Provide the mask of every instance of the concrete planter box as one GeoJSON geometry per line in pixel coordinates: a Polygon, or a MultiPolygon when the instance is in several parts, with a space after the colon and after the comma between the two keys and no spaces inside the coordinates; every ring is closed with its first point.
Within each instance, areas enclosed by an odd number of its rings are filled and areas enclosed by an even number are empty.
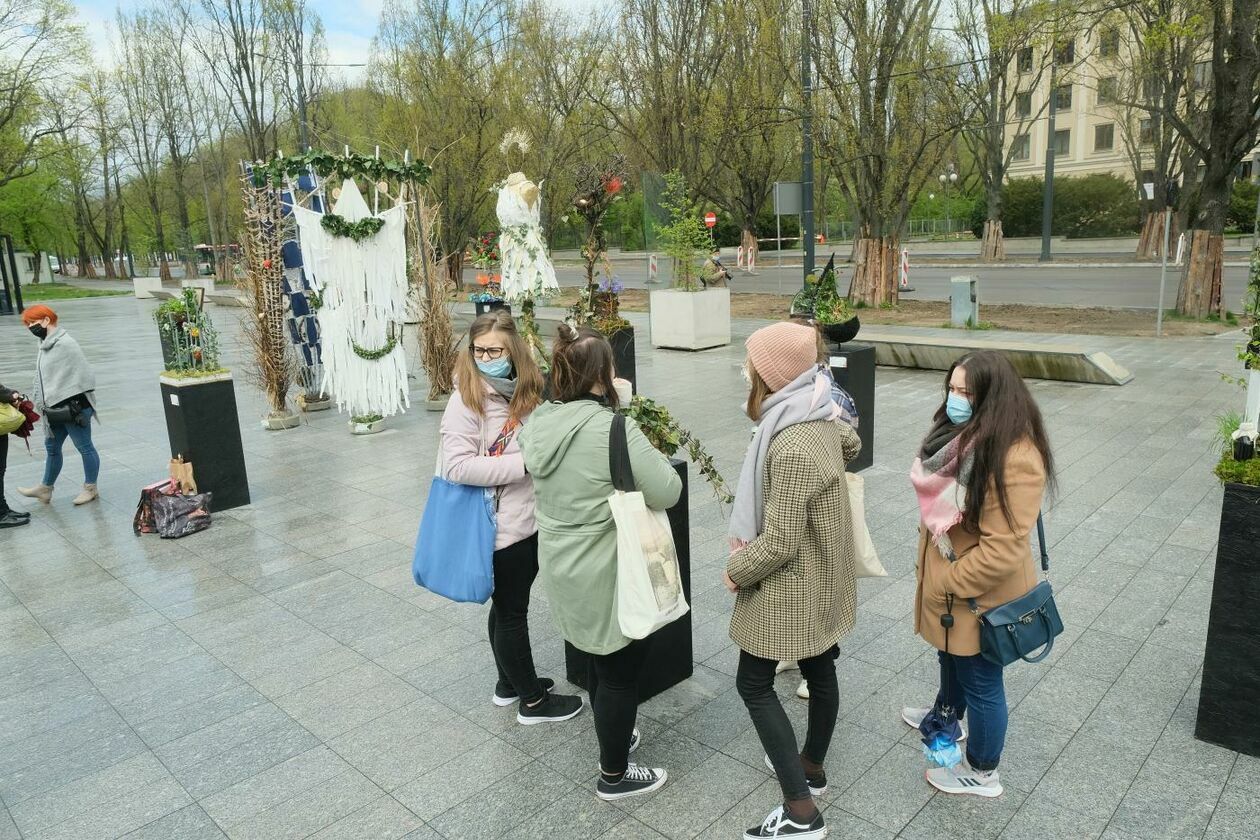
{"type": "Polygon", "coordinates": [[[294,411],[282,414],[269,414],[261,419],[261,424],[263,429],[271,431],[275,431],[291,429],[297,427],[300,423],[300,415],[294,411]]]}
{"type": "Polygon", "coordinates": [[[309,399],[303,394],[299,394],[296,399],[297,404],[300,410],[304,412],[314,412],[327,410],[331,407],[332,401],[328,396],[321,399],[309,399]]]}
{"type": "Polygon", "coordinates": [[[728,345],[731,340],[731,305],[729,288],[712,288],[701,291],[691,292],[675,289],[657,290],[650,293],[650,322],[652,347],[661,348],[699,350],[728,345]]]}
{"type": "Polygon", "coordinates": [[[155,297],[153,292],[162,290],[162,280],[158,277],[138,277],[133,277],[133,290],[134,296],[138,299],[151,299],[155,297]]]}
{"type": "Polygon", "coordinates": [[[370,435],[378,433],[385,430],[387,420],[383,418],[377,421],[365,423],[353,420],[349,421],[350,432],[354,435],[370,435]]]}
{"type": "Polygon", "coordinates": [[[207,295],[215,293],[215,280],[213,276],[208,277],[186,278],[181,280],[181,288],[199,288],[204,290],[207,295]]]}

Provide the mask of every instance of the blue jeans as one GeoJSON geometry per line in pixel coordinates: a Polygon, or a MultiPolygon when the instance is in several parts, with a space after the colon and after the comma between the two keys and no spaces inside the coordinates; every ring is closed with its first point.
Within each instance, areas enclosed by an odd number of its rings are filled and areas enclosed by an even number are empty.
{"type": "Polygon", "coordinates": [[[95,411],[89,406],[83,410],[80,416],[83,420],[83,426],[77,423],[63,424],[50,424],[51,434],[44,437],[47,454],[43,482],[44,486],[53,486],[63,467],[63,446],[67,437],[71,439],[83,460],[85,484],[96,484],[100,466],[100,459],[92,441],[90,423],[95,411]]]}
{"type": "Polygon", "coordinates": [[[1003,680],[1003,668],[980,655],[962,656],[937,651],[941,667],[941,687],[936,700],[936,707],[952,706],[960,720],[966,714],[969,728],[966,750],[967,759],[973,768],[986,771],[996,769],[1003,749],[1008,723],[1008,711],[1003,680]]]}

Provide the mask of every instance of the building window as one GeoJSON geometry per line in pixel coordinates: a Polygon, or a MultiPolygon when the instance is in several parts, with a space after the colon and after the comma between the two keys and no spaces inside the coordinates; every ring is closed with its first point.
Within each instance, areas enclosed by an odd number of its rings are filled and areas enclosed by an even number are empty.
{"type": "Polygon", "coordinates": [[[1067,84],[1056,87],[1054,96],[1056,111],[1067,111],[1071,109],[1072,105],[1072,84],[1067,84]]]}
{"type": "Polygon", "coordinates": [[[1074,40],[1068,40],[1057,45],[1055,49],[1055,63],[1060,66],[1072,64],[1075,60],[1075,45],[1074,40]]]}
{"type": "Polygon", "coordinates": [[[1025,161],[1030,159],[1031,149],[1031,139],[1029,134],[1021,134],[1014,137],[1012,160],[1019,161],[1025,161]]]}
{"type": "Polygon", "coordinates": [[[1056,131],[1054,137],[1054,153],[1055,157],[1066,156],[1070,154],[1070,129],[1065,129],[1056,131]]]}
{"type": "Polygon", "coordinates": [[[1154,126],[1152,118],[1142,118],[1139,122],[1139,143],[1143,145],[1148,145],[1154,143],[1154,126]]]}
{"type": "Polygon", "coordinates": [[[1099,124],[1095,126],[1095,136],[1094,147],[1095,151],[1109,151],[1113,149],[1114,145],[1114,123],[1099,124]]]}
{"type": "Polygon", "coordinates": [[[1114,27],[1108,27],[1101,32],[1099,38],[1099,55],[1104,58],[1113,57],[1118,54],[1120,33],[1118,29],[1114,27]]]}
{"type": "Polygon", "coordinates": [[[1031,116],[1032,110],[1032,92],[1026,92],[1024,93],[1017,93],[1016,100],[1016,115],[1020,118],[1027,118],[1031,116]]]}
{"type": "Polygon", "coordinates": [[[1212,61],[1202,61],[1195,64],[1193,70],[1193,88],[1199,90],[1204,90],[1210,87],[1212,78],[1212,61]]]}
{"type": "Polygon", "coordinates": [[[1097,101],[1099,105],[1114,103],[1118,97],[1118,83],[1116,77],[1107,77],[1098,79],[1097,88],[1097,101]]]}
{"type": "Polygon", "coordinates": [[[1017,68],[1019,73],[1032,73],[1034,64],[1034,51],[1032,47],[1026,47],[1019,50],[1017,57],[1017,68]]]}

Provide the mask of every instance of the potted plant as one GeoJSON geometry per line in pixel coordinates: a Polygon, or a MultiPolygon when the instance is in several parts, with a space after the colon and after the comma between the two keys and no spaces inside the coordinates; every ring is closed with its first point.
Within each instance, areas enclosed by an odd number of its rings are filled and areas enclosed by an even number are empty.
{"type": "Polygon", "coordinates": [[[500,237],[496,231],[481,234],[473,239],[469,248],[469,259],[478,270],[476,277],[479,290],[469,295],[469,300],[475,304],[475,311],[477,316],[501,309],[509,309],[501,293],[500,275],[491,271],[492,266],[500,260],[498,242],[500,237]]]}
{"type": "Polygon", "coordinates": [[[857,335],[861,325],[854,308],[848,298],[840,295],[837,286],[837,273],[835,267],[835,258],[834,253],[814,287],[812,307],[812,318],[827,339],[837,344],[842,344],[851,340],[857,335]]]}
{"type": "Polygon", "coordinates": [[[666,175],[666,187],[661,201],[669,216],[669,222],[658,229],[665,253],[672,259],[674,288],[653,291],[650,295],[650,318],[653,347],[694,350],[723,346],[730,343],[731,324],[730,289],[726,287],[710,287],[700,262],[715,249],[711,235],[702,221],[700,211],[687,197],[686,183],[681,175],[676,172],[666,175]]]}
{"type": "Polygon", "coordinates": [[[368,435],[377,433],[384,430],[385,427],[383,415],[375,414],[370,415],[356,416],[351,417],[350,426],[351,433],[355,435],[368,435]]]}

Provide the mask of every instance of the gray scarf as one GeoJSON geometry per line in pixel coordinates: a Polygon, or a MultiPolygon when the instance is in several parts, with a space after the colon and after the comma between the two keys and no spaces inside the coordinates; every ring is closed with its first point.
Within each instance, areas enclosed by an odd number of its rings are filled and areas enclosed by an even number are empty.
{"type": "Polygon", "coordinates": [[[777,433],[792,425],[819,420],[839,420],[841,410],[831,398],[831,378],[817,366],[810,368],[782,389],[769,396],[762,404],[762,416],[749,446],[742,466],[728,531],[730,537],[746,542],[754,540],[763,530],[764,508],[764,467],[770,445],[777,433]]]}
{"type": "Polygon", "coordinates": [[[510,403],[514,396],[517,386],[517,380],[515,379],[492,377],[482,374],[483,379],[490,385],[492,389],[510,403]]]}

